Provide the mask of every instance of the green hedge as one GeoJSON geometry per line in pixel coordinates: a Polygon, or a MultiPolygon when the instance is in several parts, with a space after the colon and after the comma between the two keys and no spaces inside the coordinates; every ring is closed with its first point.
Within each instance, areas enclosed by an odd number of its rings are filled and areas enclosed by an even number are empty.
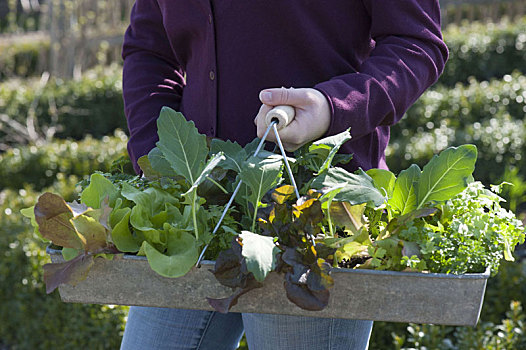
{"type": "Polygon", "coordinates": [[[36,191],[30,186],[18,189],[6,189],[0,192],[0,301],[0,349],[117,349],[120,343],[127,313],[127,307],[118,307],[95,305],[67,304],[61,302],[57,291],[47,296],[43,283],[42,270],[43,264],[49,262],[49,258],[45,253],[45,244],[34,236],[29,221],[20,214],[19,209],[34,205],[39,194],[44,190],[59,193],[69,200],[73,199],[73,191],[79,178],[73,176],[62,176],[50,187],[36,191]]]}
{"type": "MultiPolygon", "coordinates": [[[[58,131],[55,136],[61,138],[68,138],[81,139],[88,134],[98,138],[110,134],[117,128],[126,129],[122,96],[122,81],[121,67],[117,65],[109,67],[102,67],[86,72],[80,80],[63,81],[56,79],[51,79],[44,88],[38,88],[39,83],[37,79],[23,80],[13,79],[0,84],[0,111],[15,120],[25,125],[29,110],[34,100],[38,102],[34,111],[39,126],[58,126],[58,131]]],[[[0,129],[0,139],[9,139],[9,134],[14,131],[7,125],[2,125],[0,129]]]]}
{"type": "MultiPolygon", "coordinates": [[[[116,129],[126,130],[121,94],[121,66],[92,70],[79,81],[51,80],[37,97],[37,80],[10,80],[0,84],[0,111],[24,123],[32,100],[39,99],[35,111],[39,126],[56,124],[63,129],[55,135],[62,138],[74,138],[37,146],[16,146],[0,155],[0,289],[0,310],[0,349],[67,348],[77,347],[95,349],[117,348],[127,309],[90,305],[73,305],[61,303],[56,294],[46,296],[42,284],[42,265],[47,259],[42,246],[29,231],[30,224],[19,215],[18,209],[34,204],[37,195],[47,188],[66,196],[71,195],[77,181],[96,170],[106,171],[112,161],[125,153],[126,134],[116,129]]],[[[487,183],[495,183],[512,173],[516,178],[513,182],[518,184],[526,173],[525,150],[526,81],[525,70],[526,19],[511,25],[504,22],[490,27],[476,24],[463,28],[450,27],[443,33],[452,53],[440,83],[424,94],[392,130],[392,137],[388,152],[388,164],[395,173],[414,163],[424,164],[436,153],[451,145],[474,143],[480,148],[475,177],[487,183]],[[494,76],[503,78],[499,80],[480,81],[494,76]],[[510,75],[510,66],[519,70],[510,75]],[[465,80],[465,84],[450,85],[465,80]],[[479,79],[467,79],[472,75],[479,79]]],[[[503,264],[498,276],[489,280],[480,326],[473,328],[428,326],[376,322],[373,332],[371,349],[433,348],[454,349],[475,348],[476,341],[485,340],[489,345],[499,341],[499,337],[514,334],[505,327],[517,326],[522,335],[526,330],[516,325],[522,322],[517,315],[520,305],[509,303],[514,299],[526,307],[526,264],[503,264]]],[[[0,140],[5,139],[12,130],[4,125],[0,130],[0,140]]],[[[521,344],[523,337],[500,344],[521,344]]]]}
{"type": "Polygon", "coordinates": [[[22,42],[15,41],[11,44],[5,45],[0,45],[0,67],[3,67],[0,71],[0,81],[10,78],[17,77],[28,77],[41,74],[46,62],[45,58],[48,57],[50,44],[48,40],[45,41],[39,40],[26,40],[22,42]]]}
{"type": "MultiPolygon", "coordinates": [[[[39,30],[39,10],[32,10],[26,11],[22,6],[22,1],[14,0],[4,0],[0,2],[0,33],[13,33],[39,30]]],[[[44,1],[39,1],[40,5],[44,3],[44,1]]]]}
{"type": "Polygon", "coordinates": [[[478,22],[464,23],[460,26],[450,25],[443,32],[443,37],[450,51],[450,57],[445,67],[443,75],[439,78],[439,83],[452,86],[458,82],[467,82],[469,77],[473,77],[479,80],[488,80],[492,78],[500,78],[514,70],[526,73],[526,17],[512,22],[506,20],[496,23],[482,23],[478,22]]]}
{"type": "Polygon", "coordinates": [[[73,175],[80,177],[87,176],[97,170],[108,171],[113,160],[127,155],[126,147],[127,137],[123,131],[116,130],[113,137],[106,136],[99,140],[89,137],[81,141],[65,140],[56,140],[51,143],[40,146],[24,146],[10,149],[0,155],[0,190],[8,188],[17,189],[30,185],[36,190],[49,186],[66,176],[73,175]]]}
{"type": "Polygon", "coordinates": [[[501,265],[499,273],[496,277],[490,278],[488,282],[480,319],[477,327],[460,327],[380,322],[375,322],[373,329],[370,348],[374,349],[391,350],[406,349],[461,350],[470,349],[477,350],[526,349],[526,316],[521,309],[526,306],[526,260],[521,263],[513,262],[506,262],[501,265]]]}
{"type": "Polygon", "coordinates": [[[127,307],[116,307],[105,305],[62,304],[57,291],[47,296],[43,283],[42,266],[50,260],[45,251],[45,243],[41,242],[34,234],[28,219],[20,215],[20,209],[33,206],[42,192],[49,191],[60,194],[68,201],[75,200],[79,189],[77,183],[95,170],[108,170],[111,163],[125,155],[127,138],[124,132],[117,130],[112,137],[107,136],[98,141],[90,137],[78,142],[70,140],[57,140],[51,143],[39,146],[26,146],[10,150],[0,156],[0,176],[2,180],[0,195],[0,299],[0,349],[117,349],[120,343],[127,313],[127,307]]]}
{"type": "MultiPolygon", "coordinates": [[[[514,69],[526,73],[526,17],[511,21],[504,19],[498,23],[464,22],[461,26],[455,25],[449,25],[442,32],[450,51],[450,56],[439,82],[448,85],[453,85],[458,82],[467,82],[468,78],[472,76],[479,80],[487,80],[491,78],[500,78],[514,69]]],[[[13,76],[26,77],[41,73],[39,69],[39,57],[46,57],[49,49],[49,42],[43,42],[39,39],[34,41],[16,42],[6,46],[0,46],[0,79],[13,76]]]]}
{"type": "Polygon", "coordinates": [[[119,348],[128,308],[103,305],[62,304],[57,292],[47,296],[43,283],[42,266],[50,260],[45,251],[45,244],[35,237],[28,219],[20,215],[20,209],[35,205],[38,195],[46,191],[60,194],[69,201],[76,199],[77,183],[95,170],[108,170],[111,163],[124,155],[127,138],[123,131],[116,131],[114,136],[97,140],[89,137],[82,141],[60,140],[41,146],[27,146],[10,150],[0,156],[0,269],[0,349],[114,349],[119,348]]]}
{"type": "Polygon", "coordinates": [[[487,184],[501,180],[506,170],[513,167],[518,168],[519,173],[526,174],[526,160],[523,155],[526,154],[526,128],[525,124],[526,106],[526,76],[516,73],[506,76],[501,80],[496,80],[479,82],[473,79],[466,85],[458,84],[453,88],[438,86],[426,92],[409,110],[401,121],[392,128],[392,136],[388,152],[388,165],[396,172],[406,168],[412,163],[423,165],[435,154],[447,147],[471,142],[479,147],[479,155],[474,176],[487,184]]]}

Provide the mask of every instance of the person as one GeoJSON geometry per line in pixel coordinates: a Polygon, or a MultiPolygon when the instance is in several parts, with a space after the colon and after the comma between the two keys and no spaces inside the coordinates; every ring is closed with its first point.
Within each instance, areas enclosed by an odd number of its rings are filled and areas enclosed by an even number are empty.
{"type": "MultiPolygon", "coordinates": [[[[349,129],[352,137],[339,151],[353,154],[352,161],[345,166],[350,170],[377,168],[386,168],[385,151],[389,138],[389,127],[398,121],[412,104],[442,73],[448,54],[441,32],[439,0],[242,0],[136,0],[123,44],[123,93],[130,136],[127,149],[137,172],[141,171],[135,161],[154,147],[157,140],[156,120],[162,107],[168,106],[183,113],[204,134],[245,144],[266,130],[263,116],[272,106],[286,104],[295,107],[296,116],[290,125],[279,132],[286,150],[291,151],[310,141],[349,129]]],[[[330,319],[278,315],[223,313],[206,311],[131,307],[122,342],[121,349],[235,349],[244,331],[250,349],[367,349],[373,321],[330,319]]]]}

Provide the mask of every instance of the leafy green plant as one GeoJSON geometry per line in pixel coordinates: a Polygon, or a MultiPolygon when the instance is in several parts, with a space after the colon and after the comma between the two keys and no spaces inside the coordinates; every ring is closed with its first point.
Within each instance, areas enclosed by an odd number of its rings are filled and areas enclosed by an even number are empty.
{"type": "Polygon", "coordinates": [[[146,256],[153,270],[167,278],[185,275],[197,261],[200,254],[216,236],[225,243],[225,233],[231,240],[229,247],[221,247],[216,253],[215,275],[219,282],[235,290],[230,297],[208,300],[220,312],[227,312],[242,295],[259,286],[271,271],[283,273],[288,300],[307,310],[320,310],[327,306],[333,281],[330,275],[331,269],[340,265],[348,267],[457,273],[482,272],[488,268],[495,274],[501,259],[512,260],[513,246],[524,241],[524,228],[514,215],[500,207],[499,185],[489,191],[472,177],[477,157],[476,146],[470,145],[450,148],[435,156],[421,169],[414,164],[397,176],[389,171],[376,169],[351,173],[332,164],[336,161],[346,161],[350,157],[336,157],[339,147],[350,138],[349,131],[304,146],[289,161],[295,174],[299,174],[299,199],[289,177],[283,176],[282,159],[271,152],[253,153],[257,140],[242,148],[238,144],[216,140],[208,147],[204,135],[200,135],[192,122],[187,122],[182,114],[164,107],[158,119],[159,140],[150,153],[138,160],[145,177],[130,176],[116,177],[106,174],[94,174],[80,196],[80,203],[67,203],[58,196],[46,193],[40,197],[33,210],[24,211],[33,221],[42,236],[63,248],[66,263],[46,266],[49,291],[61,283],[75,283],[86,274],[96,255],[126,252],[146,256]],[[227,194],[240,191],[239,208],[229,212],[232,219],[224,222],[221,231],[217,232],[220,211],[212,204],[227,194]]]}
{"type": "Polygon", "coordinates": [[[197,196],[197,188],[207,177],[221,158],[221,154],[212,155],[205,166],[207,155],[205,137],[198,134],[193,123],[187,123],[183,116],[165,108],[159,118],[159,130],[164,130],[166,134],[161,133],[157,146],[141,163],[145,168],[146,179],[130,176],[110,180],[101,174],[94,173],[80,195],[80,203],[73,202],[67,203],[58,195],[47,193],[40,196],[34,208],[23,211],[26,216],[31,217],[42,237],[63,248],[62,252],[67,262],[46,265],[46,280],[49,293],[61,283],[75,283],[86,276],[96,256],[121,252],[137,253],[147,257],[153,270],[166,277],[177,277],[186,273],[197,261],[199,247],[210,242],[209,224],[219,212],[213,208],[209,211],[204,208],[205,200],[197,196]],[[174,148],[180,152],[174,153],[174,148]]]}
{"type": "MultiPolygon", "coordinates": [[[[393,190],[387,202],[386,215],[389,221],[377,238],[376,244],[384,249],[394,249],[398,252],[389,254],[397,259],[394,263],[383,257],[372,261],[378,268],[384,264],[391,269],[397,266],[413,269],[427,268],[436,272],[453,273],[482,272],[488,267],[495,275],[502,258],[513,260],[511,252],[515,245],[524,241],[522,222],[515,218],[514,214],[500,207],[500,202],[504,200],[498,196],[502,186],[494,186],[490,192],[479,182],[471,182],[470,178],[475,166],[477,155],[475,147],[471,145],[466,145],[456,148],[450,148],[433,158],[421,172],[416,164],[401,173],[395,181],[393,190]]],[[[384,182],[386,177],[393,178],[388,172],[383,172],[384,182]]]]}

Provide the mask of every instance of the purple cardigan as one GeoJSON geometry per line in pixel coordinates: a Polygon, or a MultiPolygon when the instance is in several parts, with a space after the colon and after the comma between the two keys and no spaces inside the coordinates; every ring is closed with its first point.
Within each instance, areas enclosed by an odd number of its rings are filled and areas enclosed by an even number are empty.
{"type": "Polygon", "coordinates": [[[253,121],[261,104],[258,97],[260,90],[273,87],[313,87],[324,93],[330,102],[333,118],[327,135],[338,133],[350,127],[352,138],[341,150],[355,155],[348,169],[386,168],[384,152],[389,139],[389,126],[397,122],[411,105],[441,75],[448,53],[440,31],[439,0],[145,0],[136,0],[131,15],[131,23],[125,35],[123,49],[123,92],[130,135],[128,150],[133,162],[153,148],[157,140],[156,120],[163,105],[182,112],[187,119],[193,120],[201,133],[245,144],[257,136],[253,121]]]}

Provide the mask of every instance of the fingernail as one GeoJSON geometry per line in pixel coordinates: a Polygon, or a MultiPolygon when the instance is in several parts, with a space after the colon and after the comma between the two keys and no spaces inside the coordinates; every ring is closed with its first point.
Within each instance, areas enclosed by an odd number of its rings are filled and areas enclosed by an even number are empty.
{"type": "Polygon", "coordinates": [[[268,91],[262,91],[260,94],[260,99],[263,103],[267,103],[271,102],[272,98],[272,93],[268,91]]]}

